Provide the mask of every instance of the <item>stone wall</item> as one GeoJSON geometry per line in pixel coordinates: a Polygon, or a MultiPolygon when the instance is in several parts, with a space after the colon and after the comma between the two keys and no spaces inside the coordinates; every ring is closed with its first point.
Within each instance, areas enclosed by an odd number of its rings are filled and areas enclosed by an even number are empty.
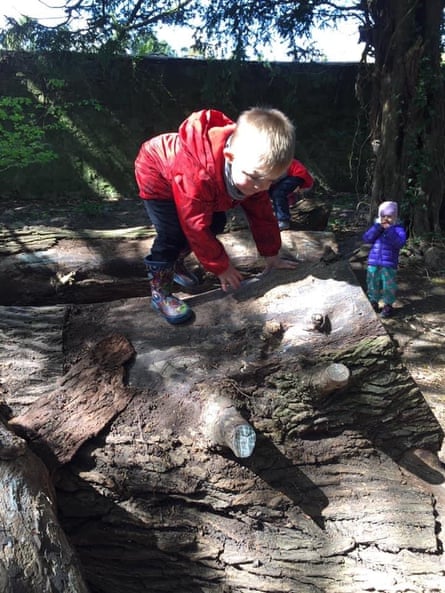
{"type": "MultiPolygon", "coordinates": [[[[298,135],[297,156],[309,166],[321,186],[337,191],[353,191],[357,186],[357,180],[352,178],[349,166],[366,131],[361,128],[358,105],[354,93],[358,64],[240,63],[186,59],[115,57],[69,53],[51,54],[2,52],[0,56],[0,95],[4,97],[24,97],[28,99],[26,109],[29,116],[44,133],[44,144],[57,155],[52,162],[21,167],[14,166],[0,172],[2,195],[15,194],[32,197],[70,195],[128,196],[136,191],[133,176],[133,161],[140,145],[146,138],[157,133],[176,129],[179,123],[192,111],[209,107],[220,109],[235,119],[240,111],[253,105],[275,106],[286,112],[296,124],[298,135]]],[[[0,123],[6,128],[13,122],[3,119],[0,123]]]]}

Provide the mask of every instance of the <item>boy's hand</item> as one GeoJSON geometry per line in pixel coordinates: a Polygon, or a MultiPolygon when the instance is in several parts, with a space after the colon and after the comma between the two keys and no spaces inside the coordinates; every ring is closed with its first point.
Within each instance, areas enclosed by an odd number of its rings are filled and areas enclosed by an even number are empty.
{"type": "Polygon", "coordinates": [[[222,274],[218,275],[221,285],[222,290],[226,292],[230,289],[237,290],[240,286],[243,276],[230,262],[229,266],[222,274]]]}
{"type": "MultiPolygon", "coordinates": [[[[240,288],[242,280],[246,278],[230,263],[228,268],[222,274],[218,275],[221,285],[222,290],[226,292],[231,289],[236,290],[240,288]]],[[[266,263],[263,274],[266,274],[273,269],[294,269],[298,267],[298,262],[283,259],[278,255],[270,257],[265,257],[266,263]]]]}
{"type": "Polygon", "coordinates": [[[266,262],[266,265],[264,270],[264,274],[266,274],[273,269],[294,269],[298,267],[298,262],[293,261],[289,260],[283,259],[278,255],[274,256],[265,258],[266,262]]]}

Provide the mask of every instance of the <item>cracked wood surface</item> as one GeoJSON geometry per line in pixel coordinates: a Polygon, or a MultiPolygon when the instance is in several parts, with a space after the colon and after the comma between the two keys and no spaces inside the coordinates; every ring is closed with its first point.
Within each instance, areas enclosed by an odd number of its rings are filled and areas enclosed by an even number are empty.
{"type": "MultiPolygon", "coordinates": [[[[109,333],[124,334],[137,353],[128,370],[129,388],[138,390],[125,409],[99,436],[83,444],[72,461],[57,472],[57,491],[60,520],[80,556],[85,575],[94,590],[110,593],[133,593],[171,591],[185,593],[277,593],[359,593],[363,591],[433,593],[441,591],[444,573],[442,522],[445,510],[443,469],[435,456],[443,437],[440,426],[398,356],[391,341],[345,262],[303,262],[296,272],[277,272],[230,295],[189,297],[197,317],[192,324],[174,328],[150,311],[147,297],[65,308],[62,361],[68,369],[109,333]],[[203,431],[201,413],[207,401],[215,395],[231,399],[258,434],[255,450],[249,459],[238,460],[225,447],[211,447],[203,431]],[[311,378],[327,364],[343,364],[350,370],[350,380],[345,387],[320,399],[311,378]],[[325,332],[313,328],[313,313],[330,318],[325,332]]],[[[40,326],[53,319],[54,309],[40,308],[40,326]]],[[[7,403],[14,409],[14,394],[8,386],[7,403]]],[[[13,341],[21,333],[10,330],[13,341]]]]}
{"type": "MultiPolygon", "coordinates": [[[[95,232],[71,231],[28,227],[12,238],[18,252],[11,249],[0,259],[0,276],[5,278],[0,295],[0,305],[29,305],[100,302],[147,295],[150,291],[143,259],[150,249],[153,241],[153,231],[147,228],[143,235],[140,228],[135,236],[132,229],[95,232]],[[50,241],[40,245],[37,241],[41,237],[50,241]]],[[[319,231],[302,231],[298,233],[289,233],[283,237],[282,254],[303,261],[318,261],[323,253],[334,253],[336,246],[333,234],[319,231]]],[[[241,270],[262,266],[249,230],[241,230],[223,235],[221,240],[233,261],[241,270]]],[[[192,258],[191,265],[197,265],[196,259],[192,258]]],[[[2,233],[0,233],[0,251],[2,247],[2,233]]]]}

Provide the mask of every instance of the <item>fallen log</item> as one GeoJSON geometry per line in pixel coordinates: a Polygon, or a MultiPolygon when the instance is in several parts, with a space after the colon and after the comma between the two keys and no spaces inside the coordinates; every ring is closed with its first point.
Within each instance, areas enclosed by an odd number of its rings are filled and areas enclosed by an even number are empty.
{"type": "MultiPolygon", "coordinates": [[[[85,441],[71,460],[58,468],[55,476],[61,523],[81,559],[86,581],[94,591],[136,593],[179,590],[183,593],[259,593],[279,591],[361,593],[373,588],[388,593],[405,590],[437,593],[443,580],[443,553],[440,518],[444,514],[443,473],[439,465],[430,466],[443,440],[442,429],[401,361],[392,342],[345,263],[316,258],[291,271],[277,271],[233,293],[189,297],[197,316],[192,323],[173,328],[150,310],[148,297],[65,308],[63,339],[66,373],[83,359],[87,348],[112,334],[125,336],[137,352],[127,371],[128,389],[136,391],[128,403],[95,437],[85,441]],[[229,434],[238,421],[249,424],[255,434],[255,445],[249,457],[238,456],[229,434]],[[217,407],[211,423],[207,412],[214,401],[217,407]],[[313,314],[322,316],[322,324],[313,323],[313,314]]],[[[54,312],[40,308],[40,324],[54,312]]],[[[9,390],[7,405],[14,409],[13,391],[9,390]]],[[[16,340],[20,333],[9,328],[16,340]]]]}
{"type": "MultiPolygon", "coordinates": [[[[143,259],[150,249],[153,241],[153,232],[147,229],[145,237],[134,238],[130,231],[125,239],[121,238],[122,230],[118,235],[119,241],[110,233],[110,238],[104,238],[104,233],[81,233],[71,238],[58,238],[46,248],[4,255],[0,262],[0,275],[8,279],[3,285],[0,297],[0,305],[30,305],[101,302],[148,295],[150,291],[143,259]]],[[[283,238],[282,256],[305,261],[317,262],[327,253],[335,253],[336,245],[333,233],[311,231],[298,233],[287,233],[283,238]]],[[[246,229],[222,235],[221,240],[235,265],[243,271],[262,269],[264,264],[258,254],[250,232],[246,229]]],[[[215,283],[215,277],[206,274],[198,266],[197,260],[191,255],[189,264],[203,280],[202,291],[215,283]]]]}
{"type": "Polygon", "coordinates": [[[71,230],[66,228],[45,226],[21,225],[14,228],[5,226],[0,233],[0,255],[23,254],[17,257],[17,261],[26,261],[35,265],[42,259],[44,251],[65,240],[77,241],[81,240],[92,241],[112,240],[145,239],[149,234],[153,235],[153,230],[144,226],[121,229],[85,229],[71,230]],[[30,255],[35,252],[34,256],[30,255]]]}
{"type": "Polygon", "coordinates": [[[68,593],[88,593],[75,552],[61,528],[57,518],[53,484],[43,462],[28,449],[22,440],[12,433],[8,435],[5,426],[0,422],[0,503],[0,590],[4,593],[15,593],[22,591],[28,593],[53,593],[57,591],[68,593]]]}

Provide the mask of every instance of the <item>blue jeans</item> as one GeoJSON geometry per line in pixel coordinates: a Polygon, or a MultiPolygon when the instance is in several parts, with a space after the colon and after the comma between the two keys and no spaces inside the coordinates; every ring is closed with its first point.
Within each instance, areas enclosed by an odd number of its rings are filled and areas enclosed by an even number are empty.
{"type": "Polygon", "coordinates": [[[290,221],[290,213],[288,199],[288,195],[296,189],[300,185],[300,181],[293,177],[286,177],[270,188],[269,192],[273,205],[276,217],[278,221],[290,221]]]}
{"type": "MultiPolygon", "coordinates": [[[[151,249],[150,261],[174,264],[180,253],[190,249],[187,239],[183,231],[179,220],[175,203],[173,200],[166,200],[146,199],[142,200],[147,214],[156,231],[156,236],[151,249]]],[[[214,235],[223,233],[226,222],[226,216],[225,212],[214,212],[212,222],[210,229],[214,235]]]]}

